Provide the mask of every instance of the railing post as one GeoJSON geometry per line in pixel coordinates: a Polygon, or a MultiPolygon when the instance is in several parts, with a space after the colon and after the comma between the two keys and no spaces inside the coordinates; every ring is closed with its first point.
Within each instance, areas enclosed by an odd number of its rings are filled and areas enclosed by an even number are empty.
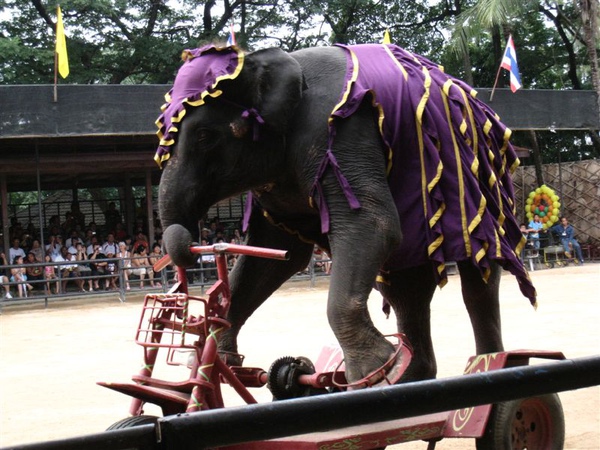
{"type": "Polygon", "coordinates": [[[313,253],[311,257],[311,262],[309,265],[309,271],[310,287],[313,288],[316,286],[316,276],[315,269],[316,259],[314,253],[313,253]]]}
{"type": "Polygon", "coordinates": [[[121,303],[124,303],[126,299],[125,286],[125,279],[124,270],[126,270],[124,267],[123,262],[123,258],[119,258],[117,261],[117,268],[119,279],[119,299],[121,303]]]}

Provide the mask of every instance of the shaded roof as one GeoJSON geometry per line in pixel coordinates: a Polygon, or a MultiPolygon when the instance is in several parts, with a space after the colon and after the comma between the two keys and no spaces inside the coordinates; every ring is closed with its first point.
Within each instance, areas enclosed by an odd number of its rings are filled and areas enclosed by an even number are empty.
{"type": "MultiPolygon", "coordinates": [[[[160,172],[153,159],[157,143],[155,122],[170,86],[166,85],[58,85],[57,90],[58,101],[54,102],[54,87],[50,85],[2,85],[0,91],[0,175],[6,176],[8,191],[35,190],[38,166],[44,189],[66,189],[74,186],[85,187],[120,186],[126,176],[135,184],[143,184],[149,170],[154,184],[158,182],[160,172]],[[39,166],[35,163],[39,154],[39,166]]],[[[490,103],[490,89],[477,89],[479,98],[490,105],[512,130],[535,129],[600,129],[600,123],[595,92],[586,91],[521,90],[514,94],[507,89],[497,89],[490,103]]]]}

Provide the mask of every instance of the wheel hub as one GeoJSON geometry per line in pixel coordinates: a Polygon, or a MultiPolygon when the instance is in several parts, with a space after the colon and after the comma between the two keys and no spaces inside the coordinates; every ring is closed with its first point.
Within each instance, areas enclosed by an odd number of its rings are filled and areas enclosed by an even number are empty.
{"type": "Polygon", "coordinates": [[[314,366],[310,360],[304,357],[296,357],[286,356],[278,359],[274,362],[269,369],[267,387],[272,393],[275,400],[281,400],[309,396],[327,392],[326,390],[320,389],[316,389],[308,385],[299,384],[299,379],[300,375],[307,375],[314,374],[315,370],[314,366]]]}

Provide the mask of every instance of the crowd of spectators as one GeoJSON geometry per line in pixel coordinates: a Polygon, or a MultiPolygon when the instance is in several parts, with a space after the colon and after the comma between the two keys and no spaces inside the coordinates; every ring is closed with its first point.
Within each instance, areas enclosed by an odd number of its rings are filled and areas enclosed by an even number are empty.
{"type": "Polygon", "coordinates": [[[560,218],[560,222],[545,230],[538,215],[535,215],[528,225],[521,223],[521,234],[528,240],[521,256],[522,261],[526,257],[536,258],[539,257],[539,250],[548,245],[553,241],[557,240],[563,248],[564,257],[568,260],[574,260],[580,265],[584,264],[584,260],[581,245],[575,237],[575,229],[569,222],[568,218],[564,216],[560,218]]]}
{"type": "MultiPolygon", "coordinates": [[[[17,296],[21,298],[40,292],[50,295],[64,293],[70,289],[76,292],[89,292],[122,288],[130,291],[133,280],[139,280],[139,288],[149,287],[160,288],[161,284],[152,267],[162,256],[162,243],[159,233],[156,242],[151,243],[146,233],[143,217],[138,217],[133,228],[133,235],[129,235],[114,202],[109,203],[105,216],[105,224],[99,227],[93,222],[86,223],[84,214],[80,210],[77,202],[73,202],[62,223],[57,216],[53,216],[44,230],[44,246],[40,241],[39,231],[31,224],[24,228],[16,219],[12,220],[10,230],[12,246],[5,252],[0,249],[0,282],[6,298],[17,296]]],[[[243,238],[239,230],[235,230],[228,237],[223,226],[215,218],[206,229],[201,223],[201,233],[207,245],[219,242],[243,243],[243,238]]],[[[160,224],[155,217],[155,231],[161,232],[160,224]]],[[[199,257],[198,268],[203,269],[203,263],[199,257]]],[[[232,256],[230,265],[236,261],[232,256]]]]}

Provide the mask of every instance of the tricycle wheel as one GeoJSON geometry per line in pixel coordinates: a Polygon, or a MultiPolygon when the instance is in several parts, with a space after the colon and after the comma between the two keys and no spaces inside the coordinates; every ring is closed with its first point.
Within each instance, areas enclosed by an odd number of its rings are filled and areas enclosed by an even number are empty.
{"type": "Polygon", "coordinates": [[[563,449],[565,432],[564,416],[561,403],[557,393],[494,404],[484,436],[477,440],[477,450],[511,449],[516,450],[546,450],[563,449]]]}
{"type": "Polygon", "coordinates": [[[150,424],[156,424],[159,418],[155,416],[145,415],[141,415],[139,416],[133,416],[125,418],[114,423],[107,428],[107,431],[111,430],[115,430],[128,428],[150,424]]]}

